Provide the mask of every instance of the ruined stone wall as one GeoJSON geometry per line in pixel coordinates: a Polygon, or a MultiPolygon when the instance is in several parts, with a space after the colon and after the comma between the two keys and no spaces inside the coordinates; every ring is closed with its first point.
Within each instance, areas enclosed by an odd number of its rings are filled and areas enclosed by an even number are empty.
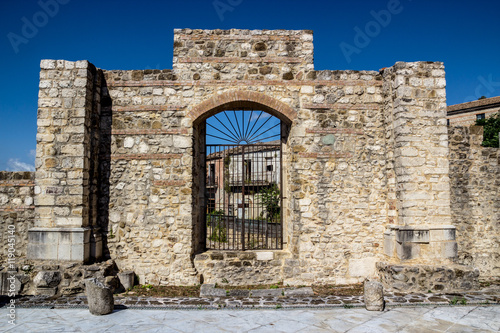
{"type": "Polygon", "coordinates": [[[458,254],[458,262],[476,267],[480,270],[481,279],[491,279],[500,276],[500,150],[496,148],[481,147],[483,128],[476,126],[469,127],[449,127],[450,151],[451,204],[452,218],[457,230],[458,254]]]}
{"type": "Polygon", "coordinates": [[[154,283],[190,283],[197,281],[192,256],[197,252],[191,236],[200,234],[197,215],[203,204],[199,189],[203,187],[193,175],[193,163],[201,165],[193,157],[193,150],[200,146],[198,120],[223,109],[219,100],[252,103],[282,118],[293,119],[285,138],[283,160],[284,165],[285,249],[292,254],[282,267],[282,278],[290,283],[339,282],[357,281],[374,271],[376,258],[381,252],[382,236],[387,217],[385,162],[384,119],[381,111],[382,95],[382,81],[378,72],[362,71],[314,71],[312,60],[312,34],[307,31],[288,32],[276,31],[192,31],[187,29],[175,32],[174,57],[174,70],[106,71],[106,79],[112,103],[110,190],[108,245],[110,253],[120,268],[133,269],[145,280],[154,283]],[[279,109],[280,102],[293,109],[287,112],[279,109]]]}
{"type": "Polygon", "coordinates": [[[386,81],[385,92],[389,97],[386,106],[389,146],[393,146],[388,163],[394,162],[396,201],[390,204],[397,209],[396,225],[389,225],[385,237],[384,252],[395,260],[412,260],[417,263],[437,264],[456,257],[455,229],[451,224],[448,149],[448,140],[446,122],[446,85],[444,67],[442,63],[423,62],[407,63],[398,63],[382,72],[386,81]]]}
{"type": "MultiPolygon", "coordinates": [[[[352,283],[377,274],[376,262],[387,262],[378,272],[396,263],[448,265],[456,255],[455,227],[451,223],[444,67],[441,63],[400,63],[381,71],[314,71],[312,35],[311,31],[259,30],[175,30],[173,70],[108,70],[102,71],[87,62],[42,61],[37,158],[36,198],[38,223],[32,233],[54,231],[62,235],[65,227],[77,226],[87,235],[82,245],[99,243],[99,234],[104,238],[104,257],[114,259],[119,270],[134,270],[142,283],[173,285],[226,282],[232,284],[283,282],[292,285],[319,283],[352,283]],[[205,120],[218,112],[242,108],[265,111],[282,120],[283,206],[284,249],[279,251],[204,252],[204,146],[205,120]]],[[[62,249],[58,241],[47,248],[62,249]]]]}
{"type": "Polygon", "coordinates": [[[88,261],[100,258],[100,231],[96,228],[97,168],[98,162],[100,98],[102,72],[87,61],[41,60],[38,108],[35,192],[35,227],[29,231],[30,242],[27,256],[33,259],[46,259],[88,261]]]}
{"type": "Polygon", "coordinates": [[[0,171],[0,242],[1,246],[0,267],[6,270],[8,267],[7,263],[10,243],[15,250],[15,256],[14,260],[16,268],[22,263],[26,256],[28,236],[28,229],[32,227],[34,223],[34,178],[35,174],[32,172],[12,172],[0,171]],[[9,238],[13,234],[8,231],[13,231],[15,236],[15,243],[9,242],[9,238]]]}

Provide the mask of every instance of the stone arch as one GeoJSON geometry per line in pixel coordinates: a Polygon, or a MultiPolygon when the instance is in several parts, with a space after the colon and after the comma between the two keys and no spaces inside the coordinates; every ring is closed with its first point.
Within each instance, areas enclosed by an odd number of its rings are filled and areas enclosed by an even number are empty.
{"type": "Polygon", "coordinates": [[[214,96],[195,106],[189,111],[187,116],[192,119],[194,125],[198,124],[213,115],[225,110],[242,108],[240,109],[251,108],[260,109],[278,118],[289,126],[297,118],[297,112],[290,106],[266,94],[257,92],[240,90],[236,90],[214,96]]]}
{"type": "MultiPolygon", "coordinates": [[[[281,120],[281,138],[283,155],[286,155],[288,141],[288,137],[292,124],[297,117],[297,113],[294,108],[274,98],[263,93],[243,90],[235,90],[214,96],[191,108],[186,116],[191,119],[193,128],[193,150],[192,187],[192,210],[193,214],[192,223],[192,246],[193,254],[200,253],[206,250],[206,224],[203,212],[206,207],[204,188],[205,190],[205,169],[206,165],[205,156],[205,148],[206,120],[210,117],[218,113],[229,110],[260,110],[268,113],[281,120]]],[[[283,171],[282,182],[282,187],[283,193],[282,206],[287,210],[289,203],[287,197],[286,190],[287,178],[285,169],[286,161],[283,160],[283,167],[279,168],[283,171]]],[[[283,240],[287,234],[291,233],[291,229],[287,230],[283,229],[283,240]]],[[[283,225],[288,229],[291,228],[291,224],[285,222],[283,225]]]]}

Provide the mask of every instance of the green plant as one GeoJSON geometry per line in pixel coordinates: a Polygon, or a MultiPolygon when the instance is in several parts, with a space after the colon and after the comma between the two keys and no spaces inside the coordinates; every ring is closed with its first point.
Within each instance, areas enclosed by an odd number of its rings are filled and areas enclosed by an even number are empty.
{"type": "Polygon", "coordinates": [[[451,305],[456,305],[458,303],[458,299],[456,296],[449,302],[450,304],[451,305]]]}
{"type": "Polygon", "coordinates": [[[460,302],[461,305],[466,305],[467,304],[467,300],[464,298],[462,298],[460,302]]]}
{"type": "Polygon", "coordinates": [[[500,112],[492,115],[486,119],[480,119],[476,120],[476,125],[484,127],[483,139],[482,146],[487,147],[494,147],[498,148],[499,146],[500,119],[500,112]]]}
{"type": "Polygon", "coordinates": [[[276,307],[276,309],[281,309],[282,308],[282,304],[277,304],[276,307]]]}
{"type": "Polygon", "coordinates": [[[350,309],[354,307],[353,305],[349,304],[345,304],[342,306],[346,309],[350,309]]]}
{"type": "Polygon", "coordinates": [[[108,238],[111,239],[115,237],[114,233],[113,235],[113,230],[111,229],[110,228],[108,238]]]}
{"type": "Polygon", "coordinates": [[[149,284],[145,285],[142,285],[141,288],[148,290],[153,289],[153,285],[149,284]]]}
{"type": "Polygon", "coordinates": [[[211,235],[210,233],[209,239],[216,242],[220,242],[224,243],[227,242],[227,232],[226,228],[222,223],[224,212],[221,210],[215,210],[207,215],[207,225],[212,227],[211,235]]]}
{"type": "Polygon", "coordinates": [[[230,282],[225,278],[223,278],[222,280],[223,281],[221,282],[226,284],[230,282]]]}
{"type": "Polygon", "coordinates": [[[272,285],[271,284],[270,289],[277,289],[280,287],[276,285],[272,285]]]}
{"type": "Polygon", "coordinates": [[[279,187],[274,183],[271,187],[265,188],[258,194],[262,203],[265,208],[265,213],[266,211],[267,218],[271,220],[271,222],[280,223],[280,214],[281,210],[280,203],[280,191],[279,187]]]}

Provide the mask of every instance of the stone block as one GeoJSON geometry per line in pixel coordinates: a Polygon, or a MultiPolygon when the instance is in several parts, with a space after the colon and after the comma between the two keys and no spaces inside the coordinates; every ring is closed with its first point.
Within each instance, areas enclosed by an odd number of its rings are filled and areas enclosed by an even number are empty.
{"type": "Polygon", "coordinates": [[[291,297],[296,297],[313,296],[314,294],[313,289],[310,287],[301,287],[303,288],[290,289],[286,288],[284,292],[284,296],[291,297]]]}
{"type": "Polygon", "coordinates": [[[40,68],[43,69],[55,69],[56,67],[56,61],[54,60],[46,59],[42,59],[40,63],[40,68]]]}
{"type": "Polygon", "coordinates": [[[270,251],[257,251],[256,254],[256,259],[260,261],[271,260],[275,259],[274,258],[274,253],[270,251]]]}
{"type": "Polygon", "coordinates": [[[36,288],[36,295],[45,296],[51,297],[56,295],[57,293],[58,288],[56,287],[52,288],[48,288],[40,287],[41,288],[36,288]]]}
{"type": "Polygon", "coordinates": [[[429,230],[404,228],[400,228],[399,230],[396,230],[396,241],[401,242],[424,243],[428,243],[429,241],[429,230]]]}
{"type": "Polygon", "coordinates": [[[420,253],[420,246],[418,243],[404,242],[396,242],[396,252],[399,259],[406,260],[412,259],[418,257],[420,253]]]}
{"type": "Polygon", "coordinates": [[[384,311],[385,303],[383,293],[383,287],[381,283],[377,281],[366,280],[364,283],[364,298],[365,306],[368,311],[384,311]]]}
{"type": "Polygon", "coordinates": [[[375,275],[375,264],[378,258],[372,257],[356,259],[349,259],[349,266],[348,270],[351,277],[371,277],[375,275]]]}
{"type": "Polygon", "coordinates": [[[447,241],[442,243],[441,244],[441,256],[444,258],[456,258],[458,254],[458,249],[457,242],[451,241],[447,241]]]}
{"type": "Polygon", "coordinates": [[[61,273],[58,271],[39,271],[33,280],[34,285],[38,288],[42,287],[43,288],[50,288],[57,287],[59,284],[61,280],[61,273]]]}
{"type": "Polygon", "coordinates": [[[135,282],[135,273],[132,271],[126,271],[118,273],[118,278],[122,287],[125,289],[123,290],[127,290],[133,287],[135,282]]]}
{"type": "Polygon", "coordinates": [[[85,292],[87,296],[88,304],[90,313],[94,315],[104,315],[108,314],[112,312],[114,308],[114,301],[112,289],[96,279],[97,278],[85,279],[85,292]]]}
{"type": "Polygon", "coordinates": [[[203,284],[200,289],[200,297],[225,297],[226,293],[225,289],[217,288],[215,288],[215,284],[203,284]]]}
{"type": "Polygon", "coordinates": [[[250,292],[250,296],[253,297],[278,297],[283,296],[284,292],[284,289],[282,288],[278,288],[276,289],[259,289],[251,290],[250,292]]]}

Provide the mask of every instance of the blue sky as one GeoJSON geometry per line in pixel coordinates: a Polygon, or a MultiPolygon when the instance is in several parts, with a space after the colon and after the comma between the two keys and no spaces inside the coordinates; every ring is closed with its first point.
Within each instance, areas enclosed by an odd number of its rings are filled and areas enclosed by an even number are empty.
{"type": "Polygon", "coordinates": [[[172,67],[173,28],[231,29],[309,29],[314,31],[316,69],[335,69],[375,70],[391,66],[397,61],[443,61],[446,68],[448,104],[455,104],[476,99],[483,95],[490,97],[500,95],[500,5],[498,1],[376,0],[367,1],[221,0],[138,1],[50,0],[1,0],[0,5],[0,51],[2,62],[0,86],[0,170],[30,169],[34,164],[33,152],[36,144],[36,119],[39,65],[41,59],[89,60],[101,69],[167,69],[172,67]]]}

